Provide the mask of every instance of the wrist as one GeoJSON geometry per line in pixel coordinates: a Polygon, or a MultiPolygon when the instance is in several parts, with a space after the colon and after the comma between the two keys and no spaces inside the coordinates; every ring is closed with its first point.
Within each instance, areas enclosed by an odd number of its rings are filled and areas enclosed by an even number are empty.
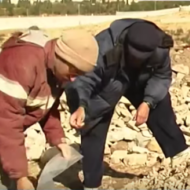
{"type": "Polygon", "coordinates": [[[17,184],[18,183],[22,182],[29,179],[27,178],[29,177],[24,176],[26,177],[23,177],[16,179],[17,184]]]}
{"type": "Polygon", "coordinates": [[[60,149],[62,149],[65,145],[66,144],[67,144],[66,140],[64,139],[61,140],[63,141],[56,146],[60,149]]]}
{"type": "Polygon", "coordinates": [[[84,110],[85,112],[85,106],[80,106],[79,108],[84,110]]]}
{"type": "Polygon", "coordinates": [[[80,100],[79,105],[79,107],[83,107],[84,109],[85,111],[87,107],[87,102],[83,100],[80,100]]]}
{"type": "Polygon", "coordinates": [[[150,110],[152,108],[151,104],[147,101],[144,101],[144,102],[149,108],[150,110]]]}
{"type": "Polygon", "coordinates": [[[57,146],[64,144],[66,144],[67,143],[66,138],[61,138],[61,140],[59,144],[57,146]]]}

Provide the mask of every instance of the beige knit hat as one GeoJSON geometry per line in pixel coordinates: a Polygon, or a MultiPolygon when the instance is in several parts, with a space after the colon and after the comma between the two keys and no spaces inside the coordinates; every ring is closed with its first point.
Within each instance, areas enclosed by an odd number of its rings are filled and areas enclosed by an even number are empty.
{"type": "Polygon", "coordinates": [[[72,29],[70,30],[64,31],[62,35],[57,41],[55,47],[55,53],[64,60],[68,62],[68,63],[72,65],[79,70],[85,72],[89,72],[93,70],[96,65],[97,60],[99,51],[98,45],[96,40],[92,35],[88,33],[83,30],[78,29],[76,30],[72,29]]]}

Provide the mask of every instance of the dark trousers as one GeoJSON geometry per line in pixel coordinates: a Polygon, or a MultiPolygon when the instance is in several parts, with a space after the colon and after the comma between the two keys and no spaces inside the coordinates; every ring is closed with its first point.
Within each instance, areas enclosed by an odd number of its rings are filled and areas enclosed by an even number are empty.
{"type": "MultiPolygon", "coordinates": [[[[103,167],[102,169],[104,150],[105,142],[113,112],[113,108],[109,113],[105,114],[101,117],[94,119],[88,123],[86,127],[81,132],[81,145],[82,153],[84,157],[83,160],[84,184],[86,187],[93,188],[97,187],[101,185],[102,176],[103,172],[103,167]]],[[[176,118],[171,105],[170,95],[168,93],[165,98],[159,103],[155,109],[150,111],[150,114],[147,123],[149,128],[152,132],[158,142],[164,153],[166,157],[172,157],[179,153],[187,148],[183,134],[176,122],[176,118]]],[[[143,97],[143,93],[136,93],[132,90],[129,90],[130,93],[124,94],[131,102],[136,108],[142,103],[143,97]]],[[[95,97],[95,101],[91,99],[90,105],[91,113],[93,110],[97,105],[97,101],[95,97]]],[[[115,91],[113,90],[118,90],[118,86],[111,90],[107,98],[115,91]]]]}

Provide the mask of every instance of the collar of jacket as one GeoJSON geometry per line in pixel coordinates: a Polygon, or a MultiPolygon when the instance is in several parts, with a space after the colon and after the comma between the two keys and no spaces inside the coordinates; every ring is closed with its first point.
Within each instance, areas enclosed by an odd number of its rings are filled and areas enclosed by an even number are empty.
{"type": "Polygon", "coordinates": [[[46,44],[44,50],[45,48],[45,53],[47,58],[46,61],[46,67],[51,70],[53,71],[53,67],[55,62],[55,55],[54,48],[55,50],[56,39],[55,39],[48,41],[46,44]]]}

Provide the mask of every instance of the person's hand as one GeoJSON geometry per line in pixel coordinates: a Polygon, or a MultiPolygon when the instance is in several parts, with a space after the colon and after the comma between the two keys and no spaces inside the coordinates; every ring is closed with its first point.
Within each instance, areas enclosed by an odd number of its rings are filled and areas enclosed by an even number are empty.
{"type": "Polygon", "coordinates": [[[147,122],[149,115],[150,109],[147,103],[143,102],[144,103],[141,103],[137,110],[136,114],[134,118],[135,122],[136,121],[135,125],[138,126],[142,125],[142,124],[147,122]]]}
{"type": "Polygon", "coordinates": [[[35,189],[32,183],[28,178],[29,177],[23,177],[19,179],[18,179],[16,183],[17,187],[17,190],[34,190],[35,189]]]}
{"type": "Polygon", "coordinates": [[[67,159],[71,158],[71,151],[70,146],[65,143],[61,143],[57,145],[58,148],[61,152],[63,157],[67,159]]]}
{"type": "Polygon", "coordinates": [[[85,114],[85,109],[82,107],[80,107],[71,115],[70,120],[70,125],[75,128],[79,129],[83,127],[84,126],[85,114]]]}

